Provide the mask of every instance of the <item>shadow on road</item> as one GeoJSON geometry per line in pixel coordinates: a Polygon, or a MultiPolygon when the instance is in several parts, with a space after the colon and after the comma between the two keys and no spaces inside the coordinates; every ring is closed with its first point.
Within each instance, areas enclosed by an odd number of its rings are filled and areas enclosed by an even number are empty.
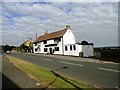
{"type": "Polygon", "coordinates": [[[53,71],[51,71],[55,76],[60,78],[66,82],[70,84],[76,88],[76,89],[81,90],[83,90],[81,88],[71,82],[64,78],[59,74],[53,71]]]}
{"type": "Polygon", "coordinates": [[[2,90],[10,90],[8,89],[15,90],[23,90],[18,86],[6,76],[2,73],[2,90]]]}
{"type": "Polygon", "coordinates": [[[61,78],[61,79],[75,87],[77,90],[84,90],[82,89],[76,85],[64,78],[59,74],[54,71],[51,70],[51,72],[57,77],[44,88],[41,90],[47,90],[51,84],[52,85],[57,79],[57,78],[61,78]]]}

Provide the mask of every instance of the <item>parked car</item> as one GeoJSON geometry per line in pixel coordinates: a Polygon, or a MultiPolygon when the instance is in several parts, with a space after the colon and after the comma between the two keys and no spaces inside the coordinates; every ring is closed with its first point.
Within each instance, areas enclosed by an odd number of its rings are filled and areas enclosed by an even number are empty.
{"type": "Polygon", "coordinates": [[[6,52],[6,54],[10,54],[11,53],[8,49],[6,52]]]}

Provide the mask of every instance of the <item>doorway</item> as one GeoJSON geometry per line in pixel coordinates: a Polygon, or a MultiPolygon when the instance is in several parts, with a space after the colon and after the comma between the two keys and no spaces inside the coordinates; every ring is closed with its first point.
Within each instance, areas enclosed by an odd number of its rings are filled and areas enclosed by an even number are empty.
{"type": "Polygon", "coordinates": [[[53,54],[53,52],[52,48],[49,48],[50,54],[53,54]]]}

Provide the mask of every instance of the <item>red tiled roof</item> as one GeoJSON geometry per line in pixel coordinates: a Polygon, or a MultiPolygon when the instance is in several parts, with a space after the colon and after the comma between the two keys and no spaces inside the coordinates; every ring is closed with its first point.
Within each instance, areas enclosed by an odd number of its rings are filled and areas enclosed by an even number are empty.
{"type": "Polygon", "coordinates": [[[38,37],[36,41],[35,39],[35,42],[46,40],[55,38],[63,36],[67,30],[68,29],[65,29],[51,33],[47,34],[48,35],[43,35],[38,37]]]}

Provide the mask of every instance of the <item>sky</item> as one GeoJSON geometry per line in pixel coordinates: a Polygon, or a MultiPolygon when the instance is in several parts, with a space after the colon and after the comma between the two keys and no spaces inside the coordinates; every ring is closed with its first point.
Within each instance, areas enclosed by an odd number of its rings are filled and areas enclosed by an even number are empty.
{"type": "Polygon", "coordinates": [[[2,44],[4,45],[8,44],[9,45],[16,45],[18,46],[30,38],[32,38],[34,41],[37,33],[38,36],[43,35],[47,29],[49,33],[64,29],[66,25],[70,25],[70,27],[72,31],[76,38],[76,43],[85,40],[91,43],[94,43],[95,47],[108,46],[118,46],[118,3],[116,2],[72,2],[74,1],[66,2],[42,2],[38,1],[34,2],[16,2],[14,1],[10,2],[6,1],[1,3],[2,8],[2,13],[0,17],[2,17],[2,29],[0,32],[2,32],[2,44]]]}

